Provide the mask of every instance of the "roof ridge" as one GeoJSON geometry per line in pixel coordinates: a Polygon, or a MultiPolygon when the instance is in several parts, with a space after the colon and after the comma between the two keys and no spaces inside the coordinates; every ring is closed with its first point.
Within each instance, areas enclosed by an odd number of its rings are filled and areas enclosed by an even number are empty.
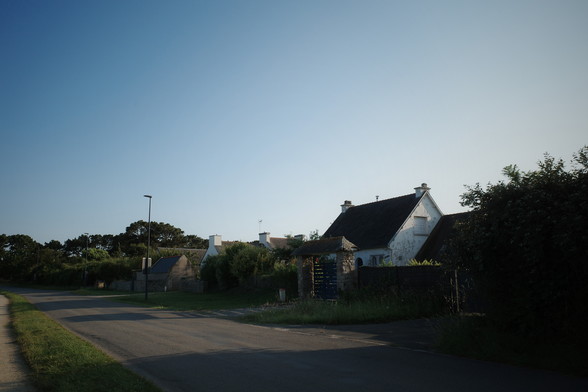
{"type": "MultiPolygon", "coordinates": [[[[356,205],[353,207],[359,207],[364,206],[371,205],[384,202],[398,199],[403,198],[405,198],[409,196],[413,196],[414,198],[415,194],[413,193],[409,193],[409,194],[393,197],[391,198],[374,201],[367,203],[356,205]]],[[[415,196],[415,200],[417,199],[415,196]]]]}

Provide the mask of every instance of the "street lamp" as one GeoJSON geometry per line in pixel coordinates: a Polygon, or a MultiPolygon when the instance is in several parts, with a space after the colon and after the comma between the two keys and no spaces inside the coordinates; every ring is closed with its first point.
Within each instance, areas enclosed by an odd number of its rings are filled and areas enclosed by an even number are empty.
{"type": "Polygon", "coordinates": [[[87,284],[87,268],[88,262],[89,242],[89,233],[84,233],[84,234],[86,238],[86,251],[85,256],[84,273],[83,282],[84,288],[87,284]]]}
{"type": "Polygon", "coordinates": [[[147,301],[148,297],[148,278],[149,270],[150,248],[150,224],[151,206],[151,202],[152,196],[150,195],[145,195],[143,196],[149,199],[149,205],[148,226],[148,235],[147,254],[147,258],[145,264],[145,301],[147,301]]]}

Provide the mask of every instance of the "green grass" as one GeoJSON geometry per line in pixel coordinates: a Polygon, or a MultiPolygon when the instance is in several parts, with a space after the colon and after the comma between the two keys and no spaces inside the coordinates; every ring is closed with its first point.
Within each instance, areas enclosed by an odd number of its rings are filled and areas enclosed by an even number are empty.
{"type": "Polygon", "coordinates": [[[101,391],[107,392],[126,391],[160,391],[157,387],[127,369],[87,342],[74,335],[49,318],[20,296],[9,292],[0,292],[9,298],[11,303],[10,310],[13,326],[24,357],[32,371],[32,381],[40,391],[70,392],[101,391]]]}
{"type": "Polygon", "coordinates": [[[190,311],[234,309],[241,308],[256,307],[276,302],[277,298],[277,293],[273,290],[264,290],[262,291],[245,292],[236,291],[198,294],[174,291],[172,292],[164,292],[148,293],[148,301],[144,300],[144,293],[138,293],[125,296],[113,297],[112,300],[137,305],[170,310],[190,311]]]}
{"type": "Polygon", "coordinates": [[[436,349],[444,353],[483,360],[555,371],[584,377],[588,376],[588,340],[587,336],[573,337],[569,336],[561,339],[537,340],[532,341],[515,336],[504,331],[490,322],[483,315],[464,315],[447,320],[441,331],[436,349]]]}
{"type": "Polygon", "coordinates": [[[88,288],[77,288],[79,289],[69,290],[74,294],[78,295],[99,296],[124,295],[129,295],[129,291],[118,291],[106,289],[88,288]]]}
{"type": "Polygon", "coordinates": [[[244,316],[239,319],[246,322],[273,324],[323,324],[328,325],[377,323],[437,316],[443,313],[443,308],[438,302],[415,296],[404,298],[387,296],[378,298],[358,298],[349,300],[329,301],[306,300],[295,303],[290,307],[278,309],[272,309],[262,312],[244,316]]]}

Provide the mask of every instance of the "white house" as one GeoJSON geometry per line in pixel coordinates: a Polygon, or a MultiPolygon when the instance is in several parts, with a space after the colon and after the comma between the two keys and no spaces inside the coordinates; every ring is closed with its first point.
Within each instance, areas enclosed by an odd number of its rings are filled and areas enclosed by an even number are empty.
{"type": "Polygon", "coordinates": [[[443,214],[431,196],[427,184],[423,183],[420,187],[416,187],[414,193],[376,202],[355,206],[349,201],[344,202],[341,213],[324,234],[323,238],[343,236],[359,248],[354,253],[356,267],[361,266],[375,266],[384,263],[392,263],[396,265],[406,265],[410,259],[415,257],[440,219],[443,214]]]}
{"type": "Polygon", "coordinates": [[[238,241],[223,241],[221,235],[216,234],[209,236],[209,244],[205,254],[202,259],[204,261],[210,256],[220,255],[224,248],[228,246],[236,243],[238,241]]]}

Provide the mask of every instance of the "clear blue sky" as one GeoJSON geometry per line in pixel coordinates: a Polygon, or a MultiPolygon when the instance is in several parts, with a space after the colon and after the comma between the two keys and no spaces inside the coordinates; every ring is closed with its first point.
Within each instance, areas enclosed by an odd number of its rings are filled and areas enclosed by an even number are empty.
{"type": "Polygon", "coordinates": [[[501,168],[514,163],[525,170],[534,169],[545,152],[567,160],[588,142],[588,1],[553,0],[463,1],[293,1],[153,1],[147,0],[55,1],[0,1],[0,160],[2,171],[0,194],[0,234],[27,234],[40,242],[71,239],[83,234],[119,234],[132,222],[147,218],[148,201],[143,194],[153,194],[152,218],[205,238],[219,233],[227,240],[255,240],[260,227],[274,236],[324,231],[340,212],[340,204],[347,199],[359,204],[411,193],[423,181],[444,213],[464,211],[459,202],[465,186],[502,180],[501,168]]]}

